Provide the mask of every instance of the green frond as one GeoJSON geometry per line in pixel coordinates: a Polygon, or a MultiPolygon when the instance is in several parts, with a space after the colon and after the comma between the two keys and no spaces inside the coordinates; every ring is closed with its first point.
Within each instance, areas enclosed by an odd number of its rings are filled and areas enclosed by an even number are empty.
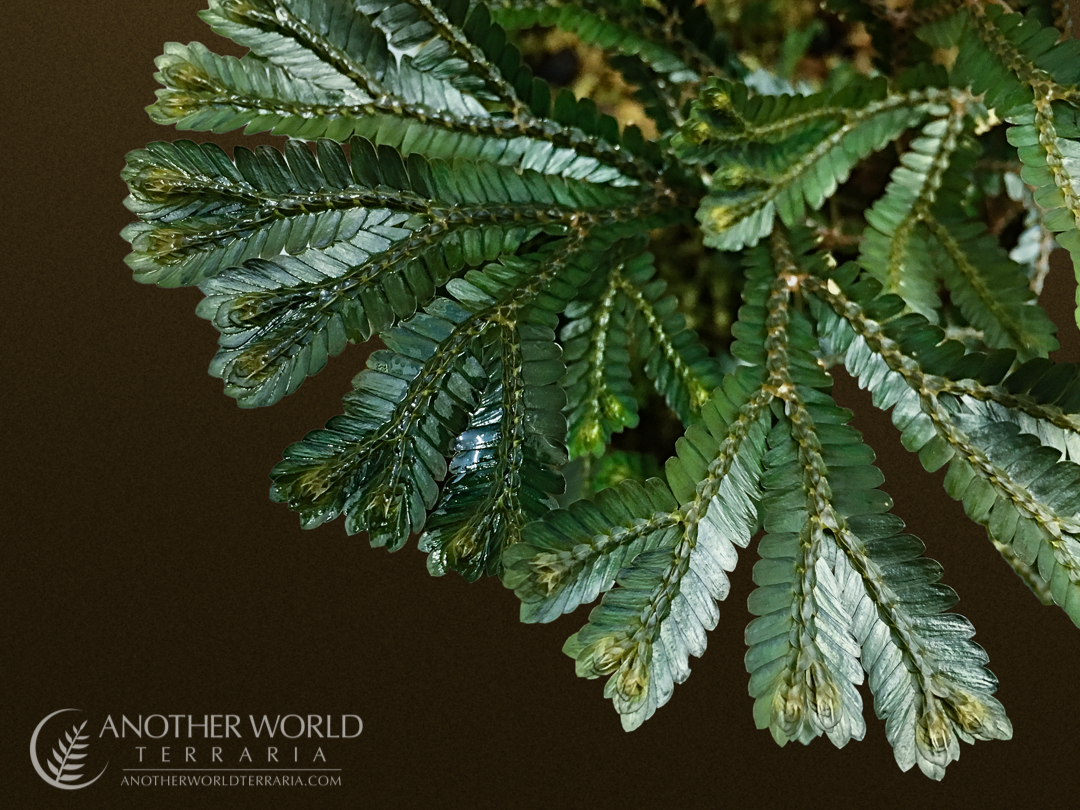
{"type": "Polygon", "coordinates": [[[666,283],[655,277],[656,269],[649,255],[643,260],[627,266],[621,277],[619,288],[630,308],[635,340],[635,351],[643,359],[645,372],[673,412],[688,426],[699,417],[700,410],[722,378],[718,363],[700,343],[695,333],[687,329],[684,316],[679,312],[677,299],[671,295],[665,295],[666,283]]]}
{"type": "Polygon", "coordinates": [[[393,3],[352,3],[347,0],[214,0],[202,15],[215,31],[251,49],[250,70],[241,62],[230,63],[229,77],[212,77],[189,61],[181,74],[198,74],[196,80],[176,83],[177,70],[164,69],[160,75],[167,88],[152,109],[156,119],[178,121],[182,126],[219,131],[247,124],[248,131],[271,128],[277,133],[306,138],[322,135],[342,139],[355,134],[409,153],[420,150],[428,157],[445,157],[463,140],[461,157],[482,153],[529,152],[533,169],[557,148],[566,164],[581,156],[576,172],[607,176],[654,182],[659,176],[660,152],[634,129],[621,134],[614,118],[599,113],[594,103],[565,91],[553,99],[549,85],[534,77],[483,4],[468,5],[448,0],[403,0],[393,3]],[[302,91],[299,98],[262,97],[257,61],[268,62],[289,77],[335,93],[324,107],[312,93],[302,91]],[[407,50],[395,60],[388,39],[407,50]]]}
{"type": "MultiPolygon", "coordinates": [[[[550,140],[475,131],[469,117],[488,117],[487,109],[466,95],[454,106],[468,109],[457,118],[431,122],[424,116],[405,117],[371,103],[359,103],[344,90],[321,87],[273,63],[250,55],[240,59],[215,55],[198,42],[186,46],[168,42],[163,56],[159,57],[157,78],[165,87],[157,92],[159,101],[147,108],[152,120],[184,130],[227,132],[244,126],[246,132],[270,131],[274,134],[310,140],[325,137],[342,143],[355,135],[392,147],[404,155],[416,152],[430,159],[470,159],[503,164],[598,183],[630,184],[618,169],[564,146],[555,146],[550,140]]],[[[416,72],[411,81],[423,88],[435,81],[429,74],[416,72]]],[[[406,56],[397,70],[408,71],[410,63],[406,56]]],[[[454,94],[458,91],[444,88],[439,91],[454,94]]],[[[425,95],[432,96],[436,91],[428,89],[425,95]]]]}
{"type": "MultiPolygon", "coordinates": [[[[425,161],[417,156],[404,159],[391,149],[354,138],[349,160],[337,144],[320,140],[315,155],[301,142],[289,141],[283,154],[269,146],[258,147],[254,152],[238,147],[232,162],[217,145],[179,141],[172,144],[156,143],[130,154],[124,175],[131,192],[126,203],[141,219],[123,232],[134,248],[128,259],[138,280],[168,286],[196,284],[252,257],[274,259],[282,254],[303,255],[310,250],[353,265],[383,251],[394,241],[417,238],[412,248],[491,224],[504,232],[516,229],[520,240],[531,226],[549,225],[566,230],[576,212],[590,207],[601,219],[612,220],[601,206],[629,198],[623,191],[489,165],[425,161]]],[[[459,245],[474,265],[483,251],[479,232],[459,245]]]]}
{"type": "Polygon", "coordinates": [[[755,699],[754,714],[758,728],[768,728],[780,746],[792,739],[806,744],[824,732],[838,748],[865,735],[861,698],[856,688],[863,680],[858,647],[853,635],[850,596],[832,574],[840,551],[824,524],[813,480],[824,472],[812,470],[828,447],[830,484],[853,480],[869,466],[849,466],[866,453],[838,452],[821,442],[807,416],[812,412],[828,420],[822,427],[837,432],[836,413],[846,422],[844,412],[823,402],[801,408],[800,417],[803,443],[815,437],[817,457],[801,450],[793,436],[794,423],[783,415],[770,433],[762,482],[764,496],[761,507],[767,533],[757,546],[762,559],[754,566],[754,583],[759,586],[748,598],[749,611],[757,617],[746,629],[746,669],[751,675],[749,691],[755,699]]]}
{"type": "Polygon", "coordinates": [[[827,530],[836,526],[828,475],[834,468],[865,464],[865,452],[835,452],[822,446],[838,442],[850,413],[837,408],[818,390],[831,388],[831,379],[823,372],[812,353],[815,345],[809,323],[792,307],[792,288],[788,281],[814,266],[817,256],[807,256],[805,237],[797,232],[794,244],[785,236],[775,234],[768,249],[762,246],[750,252],[735,354],[748,363],[761,359],[769,372],[769,385],[778,398],[771,403],[778,422],[769,434],[761,483],[764,494],[759,511],[767,534],[758,547],[763,559],[754,568],[754,581],[759,587],[748,598],[749,611],[757,617],[747,628],[745,665],[751,674],[750,695],[755,698],[754,715],[758,728],[769,728],[780,746],[792,738],[805,743],[825,732],[839,748],[852,739],[861,739],[865,732],[857,686],[863,680],[850,618],[842,603],[843,593],[831,573],[839,550],[827,530]]]}
{"type": "Polygon", "coordinates": [[[1026,275],[989,234],[981,223],[956,221],[947,224],[933,220],[928,223],[930,254],[941,273],[952,300],[969,323],[980,331],[985,344],[993,348],[1015,348],[1023,359],[1044,355],[1058,348],[1058,342],[1053,336],[1056,328],[1030,289],[1026,275]]]}
{"type": "Polygon", "coordinates": [[[817,210],[848,177],[856,163],[892,141],[929,114],[946,115],[949,92],[934,88],[890,93],[884,79],[854,81],[839,92],[804,96],[751,95],[745,86],[712,79],[691,111],[691,116],[672,144],[684,161],[714,165],[710,192],[697,212],[709,246],[731,251],[753,244],[772,231],[777,214],[785,225],[802,225],[808,210],[817,210]]]}
{"type": "Polygon", "coordinates": [[[760,545],[763,561],[755,569],[756,590],[749,599],[750,611],[760,617],[747,628],[747,666],[757,725],[769,728],[780,745],[792,738],[805,743],[824,733],[839,747],[865,733],[856,685],[861,682],[860,659],[899,766],[906,771],[916,764],[928,775],[940,780],[948,763],[959,756],[958,740],[1011,738],[1011,725],[993,694],[997,681],[984,668],[986,653],[967,640],[974,633],[964,618],[942,613],[957,602],[953,590],[937,584],[942,567],[919,557],[923,544],[901,533],[904,523],[888,514],[893,501],[876,487],[884,480],[858,432],[845,424],[852,413],[837,407],[825,392],[832,380],[806,384],[793,377],[785,360],[805,351],[799,345],[811,343],[809,326],[790,311],[791,278],[800,279],[812,258],[803,255],[806,238],[798,234],[791,242],[779,232],[772,237],[769,253],[759,248],[750,277],[763,284],[763,268],[770,258],[775,269],[769,296],[771,357],[767,364],[776,387],[778,423],[770,435],[761,484],[766,493],[761,509],[767,536],[760,545]]]}
{"type": "Polygon", "coordinates": [[[747,302],[739,316],[747,316],[734,353],[751,364],[726,377],[701,410],[700,418],[676,444],[677,455],[666,466],[667,486],[654,478],[643,488],[632,480],[598,493],[595,504],[583,501],[549,515],[527,528],[525,542],[511,549],[504,558],[504,583],[518,592],[524,621],[549,621],[604,592],[599,606],[592,611],[588,624],[568,641],[564,650],[576,659],[578,675],[593,678],[610,674],[604,694],[612,699],[626,729],[636,728],[670,698],[673,686],[689,676],[688,657],[704,653],[706,631],[714,627],[718,617],[714,603],[729,592],[725,573],[735,566],[734,546],[746,546],[757,527],[756,494],[766,431],[772,419],[767,406],[781,386],[779,377],[792,353],[817,370],[816,383],[829,380],[802,346],[808,332],[792,347],[776,322],[794,317],[785,300],[769,294],[771,285],[759,267],[743,292],[747,302]],[[747,360],[754,347],[765,347],[762,356],[747,360]]]}
{"type": "Polygon", "coordinates": [[[659,74],[674,82],[699,82],[703,76],[718,75],[732,61],[723,43],[717,36],[705,9],[689,0],[678,0],[655,6],[647,6],[638,0],[589,0],[585,2],[570,2],[566,0],[494,0],[491,11],[499,23],[509,29],[521,29],[536,26],[553,26],[574,33],[584,41],[617,54],[635,56],[659,74]]]}
{"type": "Polygon", "coordinates": [[[962,32],[953,81],[970,84],[974,92],[984,93],[986,106],[998,108],[999,116],[1014,125],[1007,132],[1010,144],[1016,146],[1024,167],[1022,178],[1035,189],[1035,202],[1044,210],[1044,225],[1057,235],[1058,242],[1069,251],[1080,278],[1080,122],[1077,115],[1080,102],[1080,40],[1070,38],[1059,42],[1060,32],[1054,27],[1044,27],[1033,17],[1005,13],[999,6],[972,4],[951,25],[953,37],[962,32]]]}
{"type": "Polygon", "coordinates": [[[1080,42],[1071,39],[1059,42],[1060,32],[1054,28],[1042,26],[1034,17],[1007,12],[996,4],[966,4],[956,17],[936,24],[937,31],[924,29],[919,35],[945,37],[960,47],[953,69],[955,83],[961,85],[970,84],[975,93],[985,93],[985,105],[997,109],[1007,121],[1022,108],[1030,108],[1042,94],[1074,103],[1080,101],[1075,87],[1080,81],[1080,42]]]}
{"type": "Polygon", "coordinates": [[[371,17],[374,26],[383,32],[391,46],[406,53],[416,69],[446,80],[482,99],[500,102],[512,108],[518,103],[515,87],[523,78],[526,86],[532,75],[516,76],[522,65],[516,47],[507,43],[504,32],[493,22],[485,4],[442,0],[356,0],[357,9],[371,17]]]}
{"type": "MultiPolygon", "coordinates": [[[[568,368],[564,384],[567,395],[566,409],[569,426],[567,445],[571,459],[590,454],[602,456],[613,434],[638,424],[638,405],[631,382],[631,327],[632,313],[623,288],[625,265],[614,265],[604,277],[597,278],[565,310],[567,321],[559,334],[568,368]]],[[[648,264],[648,257],[639,257],[631,261],[635,265],[648,264]]]]}
{"type": "Polygon", "coordinates": [[[242,59],[220,56],[211,52],[202,43],[194,42],[187,45],[166,42],[164,53],[154,61],[160,71],[154,76],[164,87],[156,92],[157,101],[146,109],[155,122],[185,130],[224,132],[243,127],[249,132],[268,130],[280,135],[332,138],[343,142],[354,131],[349,116],[335,112],[356,108],[355,100],[343,89],[324,87],[294,74],[271,62],[249,55],[242,59]]]}
{"type": "MultiPolygon", "coordinates": [[[[768,414],[764,405],[770,397],[761,389],[744,390],[733,378],[724,392],[717,391],[707,407],[713,419],[691,427],[677,445],[677,456],[669,460],[666,470],[669,487],[683,508],[667,519],[677,519],[674,531],[660,530],[665,535],[654,550],[643,550],[624,563],[610,584],[599,605],[590,614],[588,623],[568,640],[563,650],[577,661],[578,675],[591,678],[610,675],[605,688],[628,731],[637,727],[669,699],[674,685],[689,677],[689,655],[701,656],[706,646],[705,632],[714,628],[719,617],[715,602],[726,597],[730,587],[725,572],[735,568],[735,546],[746,547],[757,525],[754,500],[768,414]],[[732,420],[725,425],[722,411],[732,414],[732,420]]],[[[665,516],[653,514],[648,522],[663,525],[665,516]]]]}
{"type": "Polygon", "coordinates": [[[590,602],[613,587],[617,573],[640,552],[671,545],[678,528],[678,505],[667,486],[657,477],[644,482],[626,481],[597,493],[594,500],[577,500],[564,509],[554,511],[526,527],[522,544],[509,547],[503,557],[503,583],[514,589],[521,600],[521,619],[525,622],[549,622],[590,602]]]}
{"type": "Polygon", "coordinates": [[[936,119],[924,126],[919,137],[912,140],[909,150],[900,156],[900,165],[895,168],[885,192],[865,214],[868,223],[860,249],[859,260],[863,267],[881,282],[886,291],[899,295],[911,309],[935,321],[941,303],[936,288],[940,273],[927,250],[927,224],[952,155],[957,147],[964,123],[963,108],[954,108],[947,117],[936,119]]]}
{"type": "Polygon", "coordinates": [[[1080,114],[1076,109],[1048,103],[1038,104],[1034,119],[1031,123],[1022,122],[1008,131],[1009,142],[1016,147],[1024,167],[1021,175],[1025,182],[1035,187],[1034,199],[1043,211],[1041,221],[1043,227],[1056,235],[1058,243],[1069,251],[1080,279],[1080,114]]]}
{"type": "Polygon", "coordinates": [[[941,300],[936,286],[942,279],[960,313],[990,347],[1016,349],[1022,357],[1043,356],[1059,346],[1053,336],[1056,328],[1036,300],[1024,270],[1006,254],[982,224],[964,217],[965,200],[977,151],[970,139],[962,137],[966,107],[957,103],[946,118],[931,121],[903,156],[885,193],[866,214],[868,224],[860,250],[860,262],[889,292],[899,294],[911,308],[934,322],[940,321],[941,300]]]}
{"type": "MultiPolygon", "coordinates": [[[[559,464],[557,444],[537,446],[525,454],[520,446],[507,450],[521,434],[521,419],[549,420],[540,435],[557,440],[562,395],[543,390],[561,377],[562,363],[556,359],[523,358],[525,340],[509,331],[522,321],[521,331],[530,344],[543,336],[526,324],[552,325],[558,308],[589,273],[597,260],[582,239],[569,237],[525,258],[508,257],[447,287],[454,298],[436,298],[421,312],[382,335],[388,349],[373,354],[344,401],[346,413],[287,449],[283,461],[274,468],[271,496],[299,511],[304,528],[316,526],[345,512],[347,532],[367,531],[373,546],[402,547],[411,533],[424,528],[428,511],[435,507],[448,456],[458,449],[455,473],[428,544],[430,548],[453,537],[457,522],[470,520],[472,514],[453,505],[462,477],[474,476],[463,492],[489,486],[487,497],[508,499],[505,508],[513,512],[522,497],[536,497],[528,490],[558,491],[558,483],[522,481],[522,457],[532,454],[530,463],[559,464]],[[484,465],[470,463],[467,453],[480,451],[478,434],[463,434],[478,405],[498,422],[491,430],[495,463],[516,465],[505,480],[491,480],[484,465]],[[483,340],[502,342],[501,351],[519,352],[520,368],[508,367],[498,379],[510,378],[515,390],[502,392],[495,403],[484,364],[483,340]],[[531,394],[517,390],[520,385],[542,387],[531,394]]],[[[476,565],[481,572],[504,525],[500,522],[485,529],[493,534],[468,535],[484,558],[478,562],[461,553],[444,563],[468,573],[476,565]]],[[[477,462],[492,454],[479,452],[477,462]]]]}
{"type": "Polygon", "coordinates": [[[823,732],[839,747],[864,735],[861,701],[854,686],[862,682],[860,659],[899,766],[906,771],[916,764],[931,778],[941,779],[948,764],[959,756],[959,740],[1011,738],[1011,726],[1000,704],[991,696],[997,682],[983,666],[988,659],[982,649],[968,640],[974,631],[963,617],[942,612],[956,604],[955,592],[939,583],[941,566],[919,555],[924,547],[916,538],[903,534],[904,522],[888,513],[892,500],[874,486],[884,481],[857,432],[843,424],[851,416],[818,393],[798,387],[787,405],[789,416],[775,427],[765,459],[763,514],[768,535],[758,546],[763,559],[754,569],[758,588],[749,598],[750,611],[760,616],[747,627],[747,665],[758,726],[769,728],[780,745],[791,739],[806,743],[823,732]]]}
{"type": "Polygon", "coordinates": [[[444,478],[451,439],[461,431],[485,381],[484,369],[473,355],[458,350],[465,341],[460,338],[444,349],[447,339],[460,335],[470,313],[446,299],[436,299],[423,311],[383,335],[389,349],[373,353],[344,401],[346,411],[286,450],[283,459],[272,471],[271,499],[286,502],[300,514],[303,527],[312,528],[347,512],[346,529],[351,533],[367,530],[372,544],[399,549],[411,533],[422,527],[438,496],[438,483],[444,478]]]}
{"type": "MultiPolygon", "coordinates": [[[[499,574],[503,550],[521,541],[524,526],[557,506],[554,496],[563,492],[563,480],[559,470],[566,462],[566,421],[561,412],[566,400],[559,383],[565,371],[550,323],[558,314],[578,277],[560,286],[563,296],[551,294],[554,284],[547,285],[548,297],[540,300],[518,320],[498,321],[479,352],[488,382],[465,430],[457,437],[447,481],[420,541],[420,549],[429,552],[428,570],[437,576],[454,569],[471,582],[484,574],[499,574]]],[[[476,302],[491,296],[475,285],[488,280],[483,274],[473,273],[450,285],[455,295],[476,302]],[[474,287],[465,293],[466,284],[474,287]]]]}
{"type": "Polygon", "coordinates": [[[1077,418],[1055,403],[1076,409],[1075,366],[1054,367],[1047,359],[1031,360],[1007,376],[1013,353],[966,353],[962,343],[942,340],[942,332],[915,315],[892,318],[900,309],[877,296],[877,283],[849,286],[854,273],[842,267],[828,283],[814,284],[814,292],[823,302],[819,321],[834,353],[843,355],[847,369],[872,391],[876,406],[892,410],[893,423],[902,431],[902,441],[931,472],[949,463],[945,484],[950,496],[963,501],[968,516],[986,527],[992,539],[1012,550],[1004,559],[1023,563],[1018,572],[1026,580],[1035,574],[1074,622],[1080,625],[1080,465],[1074,464],[1077,418]]]}
{"type": "Polygon", "coordinates": [[[697,419],[701,408],[721,379],[719,366],[687,328],[673,296],[665,296],[666,283],[656,278],[652,255],[647,254],[618,267],[613,267],[605,279],[598,279],[582,298],[571,304],[566,313],[571,319],[561,331],[569,363],[566,382],[570,430],[568,444],[572,458],[587,454],[602,455],[613,433],[638,424],[638,411],[631,380],[631,353],[636,353],[643,361],[645,373],[686,426],[697,419]]]}
{"type": "Polygon", "coordinates": [[[958,600],[952,589],[939,583],[941,565],[919,555],[923,546],[916,538],[902,534],[904,523],[891,515],[870,513],[847,518],[847,529],[839,534],[851,551],[846,556],[851,569],[837,579],[863,589],[851,615],[877,713],[886,720],[886,731],[898,765],[905,771],[917,764],[924,774],[940,781],[948,764],[959,757],[959,741],[1012,739],[1012,726],[1001,705],[993,696],[998,680],[984,667],[988,659],[982,648],[969,640],[975,631],[963,616],[944,612],[958,600]]]}
{"type": "Polygon", "coordinates": [[[597,493],[595,501],[580,501],[527,527],[523,544],[511,548],[504,557],[504,583],[522,598],[522,621],[549,621],[604,593],[588,624],[568,641],[564,650],[577,660],[578,674],[589,678],[611,675],[604,693],[612,699],[626,729],[636,728],[671,697],[672,686],[689,676],[688,657],[705,651],[705,631],[714,627],[718,617],[714,601],[725,598],[729,587],[725,572],[735,567],[734,545],[746,546],[758,522],[753,498],[764,445],[770,395],[762,388],[762,370],[746,368],[729,377],[703,409],[701,423],[691,426],[666,468],[668,484],[652,478],[644,487],[631,480],[597,493]]]}
{"type": "Polygon", "coordinates": [[[135,250],[128,258],[139,280],[170,286],[200,282],[207,297],[197,310],[221,331],[221,347],[210,370],[226,382],[226,392],[246,406],[269,405],[294,390],[349,341],[364,340],[414,312],[465,265],[475,266],[515,251],[538,232],[565,233],[572,227],[610,228],[619,224],[621,203],[634,205],[635,190],[600,186],[488,164],[429,162],[415,155],[403,160],[395,151],[354,138],[349,161],[339,146],[322,139],[314,156],[302,142],[289,141],[283,155],[269,147],[237,151],[234,165],[217,146],[190,143],[156,144],[131,154],[125,176],[131,188],[129,204],[143,219],[125,231],[135,250]]]}

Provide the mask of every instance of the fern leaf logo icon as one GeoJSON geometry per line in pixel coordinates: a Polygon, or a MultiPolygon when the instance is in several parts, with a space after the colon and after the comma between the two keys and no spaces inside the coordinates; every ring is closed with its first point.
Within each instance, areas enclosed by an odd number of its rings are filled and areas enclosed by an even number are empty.
{"type": "Polygon", "coordinates": [[[45,781],[55,787],[68,790],[81,789],[94,783],[104,772],[105,768],[94,778],[84,781],[86,774],[79,771],[86,765],[83,761],[87,755],[86,750],[89,746],[89,735],[84,733],[87,721],[71,726],[71,730],[65,730],[58,738],[45,762],[47,769],[43,768],[38,756],[38,741],[43,729],[52,718],[65,712],[78,711],[74,709],[61,709],[47,716],[38,724],[31,738],[30,749],[31,760],[37,773],[45,781]]]}
{"type": "Polygon", "coordinates": [[[82,775],[68,772],[75,771],[83,767],[83,764],[74,761],[85,758],[86,753],[76,753],[77,750],[87,748],[88,744],[82,741],[88,740],[89,736],[81,733],[86,724],[85,719],[81,725],[73,727],[71,732],[65,732],[67,746],[64,745],[64,740],[59,741],[59,751],[54,747],[52,751],[52,759],[47,761],[49,769],[57,780],[63,782],[71,782],[79,779],[82,775]]]}

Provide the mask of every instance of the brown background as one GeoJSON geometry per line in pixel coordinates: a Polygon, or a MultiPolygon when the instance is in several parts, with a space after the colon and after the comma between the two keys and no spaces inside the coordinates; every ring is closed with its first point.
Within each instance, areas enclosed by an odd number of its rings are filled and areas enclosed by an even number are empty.
{"type": "MultiPolygon", "coordinates": [[[[599,683],[579,680],[559,647],[586,611],[548,626],[521,626],[514,597],[492,579],[470,587],[457,578],[430,579],[414,546],[393,556],[346,536],[340,521],[307,534],[287,508],[267,501],[268,472],[284,447],[335,414],[365,351],[352,347],[315,380],[270,410],[240,411],[205,372],[217,333],[193,314],[197,290],[164,291],[132,282],[118,233],[129,220],[119,173],[125,152],[177,133],[152,124],[141,109],[153,99],[152,61],[166,41],[200,40],[228,50],[196,16],[204,0],[119,0],[76,2],[15,0],[4,5],[3,273],[2,374],[4,528],[0,803],[7,807],[469,807],[848,806],[1077,806],[1080,634],[1060,610],[1040,607],[941,487],[942,473],[929,477],[849,380],[836,386],[878,453],[897,510],[941,562],[1002,683],[999,693],[1015,724],[1014,740],[966,746],[941,785],[896,768],[880,722],[869,717],[867,739],[839,753],[824,740],[781,750],[753,726],[742,659],[750,565],[745,555],[707,654],[667,706],[638,732],[624,735],[599,683]],[[62,794],[37,779],[27,758],[27,739],[42,716],[70,705],[98,719],[109,713],[357,713],[366,723],[361,739],[333,750],[345,782],[337,789],[121,789],[115,771],[87,790],[62,794]]],[[[1043,296],[1067,344],[1059,359],[1080,359],[1080,339],[1070,313],[1075,286],[1068,265],[1059,262],[1043,296]]]]}

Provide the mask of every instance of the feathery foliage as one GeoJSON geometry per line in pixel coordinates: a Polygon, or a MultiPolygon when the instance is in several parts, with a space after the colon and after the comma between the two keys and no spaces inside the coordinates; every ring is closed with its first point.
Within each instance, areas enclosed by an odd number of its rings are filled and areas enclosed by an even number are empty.
{"type": "Polygon", "coordinates": [[[827,2],[833,26],[864,25],[877,53],[862,62],[820,57],[821,24],[808,22],[778,49],[753,52],[735,22],[688,0],[662,4],[641,0],[211,0],[202,19],[249,52],[241,58],[219,56],[200,43],[168,43],[156,63],[162,88],[148,112],[155,121],[198,132],[267,132],[288,137],[283,146],[225,151],[211,142],[156,142],[127,156],[129,263],[138,282],[201,288],[198,312],[221,332],[210,370],[243,408],[274,405],[351,344],[379,338],[336,416],[288,448],[272,473],[271,497],[292,507],[307,529],[342,516],[345,529],[393,552],[416,536],[431,575],[498,576],[519,598],[522,622],[546,622],[598,602],[564,647],[582,678],[601,678],[625,729],[637,728],[674,695],[717,623],[739,555],[759,534],[745,656],[754,721],[781,745],[825,736],[839,748],[866,735],[861,688],[866,687],[900,766],[940,779],[964,743],[1012,736],[985,653],[936,564],[895,515],[871,450],[832,397],[830,365],[841,362],[884,410],[928,472],[947,466],[945,487],[1033,592],[1080,624],[1080,375],[1075,365],[1052,362],[1056,328],[1038,303],[1051,238],[1067,249],[1080,273],[1080,47],[1046,3],[1020,3],[1026,16],[975,0],[915,1],[883,14],[881,3],[827,2]],[[620,106],[650,118],[641,129],[544,80],[521,33],[556,25],[605,56],[622,77],[620,106]],[[734,286],[743,296],[728,341],[696,328],[729,305],[714,291],[734,286]],[[659,466],[667,438],[676,452],[659,466]]]}

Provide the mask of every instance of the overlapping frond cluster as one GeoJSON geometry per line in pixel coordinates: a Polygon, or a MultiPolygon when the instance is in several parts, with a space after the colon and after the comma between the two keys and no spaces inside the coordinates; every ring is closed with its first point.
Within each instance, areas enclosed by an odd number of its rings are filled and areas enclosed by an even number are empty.
{"type": "Polygon", "coordinates": [[[796,94],[782,78],[739,62],[698,3],[619,0],[211,0],[203,19],[250,52],[241,59],[216,55],[199,43],[166,45],[152,118],[185,130],[271,132],[290,137],[283,148],[236,149],[231,157],[213,143],[153,143],[128,155],[130,265],[140,282],[201,288],[199,313],[221,332],[210,370],[242,407],[268,406],[293,392],[352,341],[382,340],[344,398],[342,413],[288,448],[272,473],[271,497],[294,508],[307,528],[342,516],[345,530],[394,551],[416,534],[431,574],[498,575],[519,597],[523,622],[547,622],[599,600],[564,648],[583,678],[601,678],[625,729],[635,729],[670,699],[717,624],[739,554],[759,532],[745,661],[755,722],[780,744],[826,736],[839,748],[866,733],[860,688],[868,689],[900,766],[940,779],[964,742],[1012,736],[987,660],[935,562],[892,512],[873,453],[831,396],[830,364],[843,363],[891,419],[929,472],[949,465],[944,485],[1033,592],[1080,624],[1080,378],[1076,366],[1051,362],[1055,328],[1037,302],[1050,234],[1080,262],[1080,44],[1063,37],[1042,3],[1024,17],[972,0],[892,6],[835,0],[829,5],[871,31],[883,70],[872,78],[844,68],[796,94]],[[505,30],[555,24],[606,50],[656,121],[657,142],[535,76],[505,30]],[[698,340],[663,274],[677,259],[648,253],[651,229],[692,224],[695,211],[707,247],[741,252],[742,300],[730,350],[698,340]],[[684,431],[662,471],[651,457],[627,452],[619,434],[655,420],[652,391],[684,431]]]}
{"type": "Polygon", "coordinates": [[[292,392],[350,343],[379,336],[387,346],[357,378],[342,415],[289,449],[274,473],[273,497],[293,505],[309,527],[344,513],[348,532],[366,531],[373,544],[398,549],[417,531],[435,574],[454,569],[470,579],[499,571],[501,550],[519,540],[523,525],[553,507],[567,453],[562,347],[555,340],[560,315],[596,278],[619,277],[620,303],[633,312],[622,340],[633,340],[646,372],[681,417],[690,420],[720,376],[651,275],[639,231],[681,219],[696,187],[666,166],[658,147],[566,92],[556,96],[531,72],[483,4],[460,2],[367,3],[348,0],[214,0],[203,16],[214,30],[251,49],[243,59],[216,56],[201,45],[169,45],[158,63],[163,90],[150,110],[155,119],[196,130],[265,129],[295,137],[284,148],[237,149],[231,158],[213,143],[156,143],[130,154],[125,175],[138,221],[125,231],[137,280],[171,287],[198,284],[206,296],[197,310],[222,332],[211,370],[243,407],[270,405],[292,392]]]}
{"type": "Polygon", "coordinates": [[[1071,38],[1061,41],[1058,29],[1040,24],[1034,15],[1006,14],[1001,7],[968,0],[955,15],[920,29],[919,35],[936,46],[959,48],[953,73],[955,83],[968,85],[973,92],[982,94],[985,104],[995,109],[1000,118],[1011,124],[1006,134],[1023,166],[1022,179],[1034,188],[1035,203],[1043,210],[1043,225],[1057,236],[1058,242],[1070,252],[1080,279],[1080,127],[1077,118],[1080,108],[1080,41],[1071,38]]]}

